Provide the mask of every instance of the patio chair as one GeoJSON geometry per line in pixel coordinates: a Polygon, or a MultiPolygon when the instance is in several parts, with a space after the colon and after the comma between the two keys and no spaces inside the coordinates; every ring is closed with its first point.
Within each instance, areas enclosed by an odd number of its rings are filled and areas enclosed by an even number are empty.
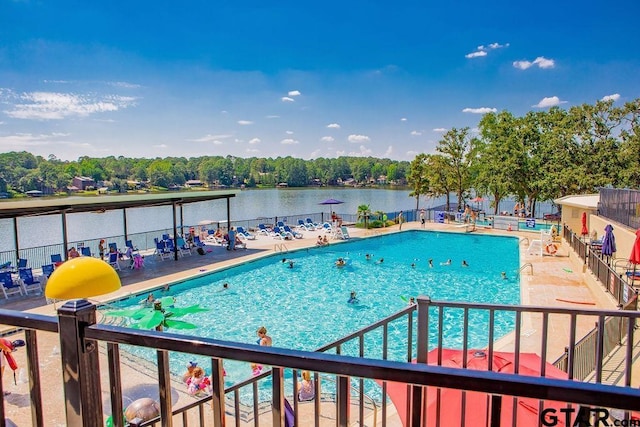
{"type": "Polygon", "coordinates": [[[161,260],[170,259],[171,257],[171,253],[166,246],[164,241],[161,241],[156,238],[155,240],[156,242],[156,246],[155,255],[159,256],[161,260]]]}
{"type": "Polygon", "coordinates": [[[245,227],[239,226],[236,229],[239,235],[241,235],[245,238],[249,240],[255,240],[256,236],[250,233],[243,228],[245,227]]]}
{"type": "Polygon", "coordinates": [[[22,269],[27,267],[27,259],[23,259],[21,257],[18,261],[18,270],[22,269]]]}
{"type": "Polygon", "coordinates": [[[192,254],[191,249],[184,239],[180,236],[177,240],[178,250],[180,255],[183,256],[191,256],[192,254]]]}
{"type": "Polygon", "coordinates": [[[304,220],[300,219],[298,219],[298,224],[296,228],[303,230],[310,231],[312,231],[316,228],[309,224],[306,224],[304,220]]]}
{"type": "Polygon", "coordinates": [[[118,261],[119,255],[117,252],[110,252],[109,255],[108,263],[116,270],[121,271],[121,269],[118,261]]]}
{"type": "Polygon", "coordinates": [[[86,256],[90,257],[92,256],[90,247],[86,246],[83,246],[81,249],[81,254],[82,256],[86,256]]]}
{"type": "Polygon", "coordinates": [[[299,232],[292,229],[287,225],[284,225],[283,230],[286,232],[290,233],[294,238],[299,239],[303,238],[303,237],[302,233],[299,232]]]}
{"type": "Polygon", "coordinates": [[[267,236],[271,236],[273,232],[273,230],[267,227],[263,224],[258,224],[258,232],[267,236]]]}
{"type": "Polygon", "coordinates": [[[23,295],[22,286],[14,281],[10,272],[0,272],[0,281],[2,289],[3,294],[8,300],[9,295],[18,294],[23,295]]]}
{"type": "Polygon", "coordinates": [[[50,257],[53,265],[56,266],[60,265],[63,261],[61,254],[52,254],[50,257]]]}
{"type": "Polygon", "coordinates": [[[49,278],[52,273],[53,273],[54,269],[54,265],[52,264],[45,264],[47,265],[42,265],[42,271],[44,277],[49,278]]]}
{"type": "Polygon", "coordinates": [[[305,220],[305,224],[306,224],[308,228],[313,229],[318,229],[322,228],[322,225],[317,223],[313,222],[311,218],[307,217],[305,220]]]}
{"type": "Polygon", "coordinates": [[[11,261],[10,261],[0,264],[0,271],[12,270],[11,269],[11,261]]]}
{"type": "Polygon", "coordinates": [[[113,242],[108,244],[109,252],[114,252],[118,253],[119,251],[117,245],[117,243],[113,242]]]}
{"type": "Polygon", "coordinates": [[[22,282],[22,285],[25,295],[28,295],[28,292],[31,290],[37,291],[38,293],[42,293],[42,285],[41,281],[34,278],[33,273],[31,268],[24,268],[19,270],[19,276],[22,282]]]}
{"type": "Polygon", "coordinates": [[[201,248],[205,246],[205,244],[201,241],[199,236],[194,236],[194,244],[197,248],[201,248]]]}

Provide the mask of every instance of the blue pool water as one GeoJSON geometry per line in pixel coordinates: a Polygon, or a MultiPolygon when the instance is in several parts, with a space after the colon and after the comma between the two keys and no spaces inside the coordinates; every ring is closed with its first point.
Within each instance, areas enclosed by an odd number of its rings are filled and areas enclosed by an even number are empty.
{"type": "MultiPolygon", "coordinates": [[[[377,321],[406,307],[408,296],[428,295],[435,300],[518,304],[520,297],[518,276],[519,258],[517,238],[424,231],[409,231],[402,233],[357,240],[320,248],[316,247],[286,254],[287,262],[282,263],[283,256],[273,256],[172,285],[169,293],[176,297],[176,306],[183,307],[195,304],[211,308],[209,312],[189,315],[180,319],[198,324],[198,329],[183,333],[238,342],[255,343],[257,327],[266,326],[275,346],[307,350],[313,350],[377,321]],[[347,304],[351,290],[357,292],[359,304],[347,304]],[[338,257],[347,259],[347,266],[340,268],[334,266],[338,257]],[[507,272],[508,281],[501,278],[501,271],[507,272]],[[229,283],[229,289],[223,290],[223,283],[229,283]],[[365,258],[366,253],[372,254],[371,261],[365,258]],[[429,267],[429,258],[433,259],[433,267],[429,267]],[[440,265],[450,259],[451,265],[440,265]],[[293,268],[289,268],[289,260],[293,261],[293,268]],[[461,266],[464,259],[469,267],[461,266]]],[[[461,313],[447,312],[445,326],[445,347],[460,347],[462,343],[461,313]]],[[[403,339],[389,344],[389,360],[406,360],[406,321],[398,321],[390,331],[390,335],[403,339]]],[[[471,313],[469,345],[474,347],[487,346],[487,322],[471,313]]],[[[246,363],[224,361],[229,385],[250,377],[251,371],[246,363]]],[[[496,315],[496,339],[513,329],[513,317],[496,315]]],[[[191,355],[171,354],[171,367],[174,374],[181,374],[191,355]]],[[[365,342],[370,357],[380,357],[380,337],[374,335],[365,342]]],[[[126,349],[153,362],[156,353],[140,348],[126,349]]],[[[120,307],[137,306],[144,295],[116,303],[120,307]]],[[[206,367],[211,365],[203,358],[199,362],[206,367]]],[[[350,350],[347,346],[342,348],[343,354],[350,350]]]]}

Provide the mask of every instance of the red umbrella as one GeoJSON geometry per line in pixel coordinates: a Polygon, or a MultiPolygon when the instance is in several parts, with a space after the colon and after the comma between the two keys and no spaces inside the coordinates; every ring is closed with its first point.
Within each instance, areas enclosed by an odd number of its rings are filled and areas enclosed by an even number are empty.
{"type": "Polygon", "coordinates": [[[634,265],[633,271],[630,276],[632,280],[632,285],[635,280],[636,276],[636,265],[640,264],[640,228],[636,232],[636,238],[632,248],[632,250],[628,261],[634,265]]]}
{"type": "MultiPolygon", "coordinates": [[[[468,391],[464,393],[460,390],[431,387],[427,387],[426,396],[426,426],[450,426],[461,425],[462,408],[464,404],[465,426],[473,427],[486,426],[489,414],[490,400],[486,393],[468,391]]],[[[517,426],[538,426],[540,421],[538,399],[518,398],[516,407],[517,426]]],[[[408,389],[405,383],[387,382],[387,393],[396,408],[403,426],[407,425],[406,413],[408,389]]],[[[518,371],[519,375],[540,376],[542,363],[540,357],[533,353],[520,353],[519,358],[518,371]]],[[[492,371],[496,372],[515,373],[515,354],[508,352],[493,352],[492,371]]],[[[489,359],[485,351],[469,350],[467,354],[467,369],[488,370],[489,359]]],[[[442,361],[441,366],[457,368],[463,368],[463,350],[442,349],[442,361]]],[[[511,396],[503,396],[500,426],[512,425],[513,404],[514,400],[511,396]]],[[[549,363],[545,363],[545,377],[561,379],[567,379],[567,374],[549,363]]],[[[544,400],[544,408],[555,408],[558,415],[559,410],[566,407],[565,403],[544,400]]],[[[437,365],[437,348],[429,352],[427,359],[429,364],[437,365]]],[[[565,426],[560,416],[557,425],[565,426]]]]}
{"type": "Polygon", "coordinates": [[[587,226],[587,213],[585,212],[583,212],[582,217],[582,226],[581,235],[585,236],[589,234],[589,232],[587,226]]]}

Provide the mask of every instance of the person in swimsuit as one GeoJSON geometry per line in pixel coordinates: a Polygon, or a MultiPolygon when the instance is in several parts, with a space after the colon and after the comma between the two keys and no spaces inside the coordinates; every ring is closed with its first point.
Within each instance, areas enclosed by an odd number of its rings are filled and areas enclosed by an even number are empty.
{"type": "Polygon", "coordinates": [[[257,331],[258,338],[257,343],[262,346],[271,346],[272,344],[272,338],[267,335],[267,329],[263,326],[261,326],[257,331]]]}

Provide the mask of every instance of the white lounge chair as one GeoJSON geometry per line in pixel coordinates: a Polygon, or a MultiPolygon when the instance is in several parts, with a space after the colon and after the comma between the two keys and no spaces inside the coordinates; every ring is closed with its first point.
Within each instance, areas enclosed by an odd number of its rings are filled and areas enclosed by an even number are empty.
{"type": "Polygon", "coordinates": [[[7,272],[0,272],[0,287],[2,287],[2,291],[6,299],[10,295],[16,294],[23,295],[22,287],[18,282],[14,282],[10,272],[6,271],[7,272]]]}
{"type": "Polygon", "coordinates": [[[28,295],[28,292],[32,290],[41,293],[43,292],[42,288],[42,284],[40,280],[36,280],[33,275],[32,268],[24,268],[19,270],[19,275],[21,282],[25,295],[28,295]]]}
{"type": "Polygon", "coordinates": [[[256,236],[252,234],[245,230],[242,226],[238,226],[236,229],[239,235],[241,235],[248,240],[255,240],[256,236]]]}

